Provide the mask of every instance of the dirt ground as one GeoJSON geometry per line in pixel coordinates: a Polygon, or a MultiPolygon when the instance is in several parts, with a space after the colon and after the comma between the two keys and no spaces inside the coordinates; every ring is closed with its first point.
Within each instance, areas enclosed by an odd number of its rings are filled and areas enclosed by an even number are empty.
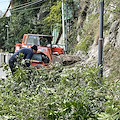
{"type": "Polygon", "coordinates": [[[74,55],[64,55],[62,54],[57,56],[52,56],[53,60],[52,61],[53,63],[58,62],[62,64],[64,66],[70,65],[75,63],[81,60],[80,59],[78,56],[74,55]]]}

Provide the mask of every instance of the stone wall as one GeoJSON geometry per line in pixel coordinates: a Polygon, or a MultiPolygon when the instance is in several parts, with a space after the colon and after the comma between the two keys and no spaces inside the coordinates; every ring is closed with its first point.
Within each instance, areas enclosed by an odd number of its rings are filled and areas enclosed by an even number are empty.
{"type": "Polygon", "coordinates": [[[119,48],[120,46],[120,20],[116,20],[118,21],[113,22],[109,31],[109,40],[110,44],[116,48],[119,48]]]}
{"type": "Polygon", "coordinates": [[[11,53],[0,53],[0,65],[1,67],[3,63],[9,64],[8,63],[10,57],[12,57],[10,56],[14,54],[11,53]]]}

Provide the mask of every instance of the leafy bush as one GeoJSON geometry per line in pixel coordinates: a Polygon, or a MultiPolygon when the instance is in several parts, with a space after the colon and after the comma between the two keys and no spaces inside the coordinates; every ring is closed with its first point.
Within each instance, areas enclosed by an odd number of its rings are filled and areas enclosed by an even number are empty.
{"type": "MultiPolygon", "coordinates": [[[[99,78],[98,79],[97,72],[98,74],[98,69],[94,67],[92,68],[80,66],[72,68],[64,67],[58,64],[51,65],[43,69],[36,69],[31,66],[28,68],[24,67],[24,62],[17,64],[18,68],[14,75],[8,72],[8,76],[4,79],[0,79],[0,115],[2,119],[14,119],[18,120],[22,119],[27,120],[35,120],[37,119],[44,120],[42,119],[51,120],[59,119],[68,120],[68,119],[73,120],[73,119],[80,120],[93,119],[91,120],[104,119],[107,115],[106,119],[109,119],[111,115],[114,118],[119,118],[119,105],[120,107],[118,96],[120,92],[119,85],[119,80],[115,81],[115,84],[109,83],[104,77],[101,84],[97,82],[99,78]],[[109,86],[112,88],[109,90],[109,86]]],[[[5,65],[6,69],[9,67],[5,65]]]]}

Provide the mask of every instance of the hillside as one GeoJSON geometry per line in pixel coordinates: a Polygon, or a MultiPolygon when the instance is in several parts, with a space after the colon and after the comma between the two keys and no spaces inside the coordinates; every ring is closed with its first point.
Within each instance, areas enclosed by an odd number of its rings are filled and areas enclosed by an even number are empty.
{"type": "MultiPolygon", "coordinates": [[[[120,77],[118,73],[119,73],[119,45],[120,47],[119,40],[120,35],[119,32],[119,23],[120,25],[119,17],[116,17],[119,15],[118,10],[119,12],[119,7],[117,7],[120,2],[118,1],[105,1],[104,10],[104,39],[103,52],[103,56],[104,76],[110,76],[111,79],[119,79],[119,77],[120,77]]],[[[82,35],[84,34],[84,38],[93,35],[93,38],[87,40],[86,41],[85,43],[90,42],[91,39],[92,39],[93,42],[91,46],[89,46],[89,48],[87,52],[88,59],[84,61],[90,62],[91,60],[91,64],[96,64],[97,66],[98,52],[98,47],[99,29],[99,20],[97,16],[99,12],[99,6],[96,5],[95,2],[90,2],[92,3],[88,5],[91,7],[88,7],[86,18],[84,22],[83,28],[85,29],[86,27],[86,33],[83,32],[82,35]],[[97,7],[92,7],[95,5],[97,7]]],[[[80,39],[80,46],[82,49],[81,41],[83,42],[85,41],[80,39]]],[[[81,39],[81,34],[80,37],[81,39]]],[[[78,44],[77,47],[79,44],[78,42],[78,44]]]]}

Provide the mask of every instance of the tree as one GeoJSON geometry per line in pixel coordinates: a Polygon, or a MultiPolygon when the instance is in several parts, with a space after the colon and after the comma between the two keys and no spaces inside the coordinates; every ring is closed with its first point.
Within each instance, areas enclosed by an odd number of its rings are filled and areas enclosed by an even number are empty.
{"type": "Polygon", "coordinates": [[[6,50],[5,44],[6,46],[7,43],[7,30],[5,26],[6,25],[8,25],[9,17],[5,17],[7,18],[0,18],[0,49],[6,50]]]}

